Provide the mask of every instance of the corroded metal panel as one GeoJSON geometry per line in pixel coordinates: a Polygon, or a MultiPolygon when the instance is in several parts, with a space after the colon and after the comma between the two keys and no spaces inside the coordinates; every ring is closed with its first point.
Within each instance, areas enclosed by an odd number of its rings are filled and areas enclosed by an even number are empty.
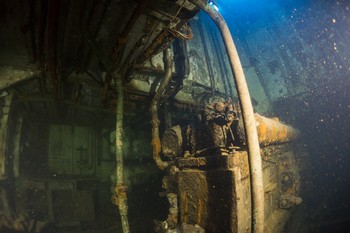
{"type": "Polygon", "coordinates": [[[294,206],[300,204],[302,200],[298,197],[299,191],[299,186],[300,182],[298,165],[296,161],[296,156],[289,146],[271,146],[261,151],[263,152],[263,164],[265,199],[265,232],[282,232],[285,224],[294,206]]]}
{"type": "Polygon", "coordinates": [[[90,175],[94,173],[96,158],[96,141],[94,129],[88,127],[61,125],[51,125],[49,133],[49,165],[51,170],[57,174],[74,175],[90,175]]]}
{"type": "MultiPolygon", "coordinates": [[[[214,156],[183,159],[178,160],[178,165],[180,169],[178,177],[179,210],[181,223],[192,224],[197,224],[206,230],[206,232],[238,232],[249,233],[251,230],[251,198],[250,175],[248,159],[248,154],[244,151],[237,151],[226,156],[214,156]]],[[[301,199],[298,197],[299,187],[299,175],[298,166],[295,159],[295,155],[288,146],[271,146],[262,150],[263,158],[263,167],[265,202],[265,210],[264,214],[266,220],[264,228],[266,232],[281,232],[290,214],[292,207],[300,203],[301,199]]]]}
{"type": "Polygon", "coordinates": [[[205,229],[209,232],[227,232],[227,229],[232,229],[237,226],[231,217],[235,218],[237,216],[231,216],[231,209],[236,204],[233,199],[234,188],[232,175],[232,171],[211,171],[207,172],[198,170],[186,170],[180,172],[179,177],[180,209],[181,223],[197,224],[205,229]]]}
{"type": "MultiPolygon", "coordinates": [[[[182,223],[197,224],[202,227],[208,232],[250,232],[251,218],[251,205],[249,173],[247,156],[247,152],[236,152],[235,154],[223,157],[201,158],[197,158],[199,162],[198,169],[185,169],[179,172],[178,179],[180,215],[180,219],[182,223]],[[212,163],[214,158],[220,161],[213,166],[208,166],[208,163],[212,163]],[[202,170],[204,168],[208,169],[206,171],[202,170]],[[206,164],[202,164],[203,160],[206,164]],[[227,162],[222,162],[224,160],[227,162]]],[[[193,159],[189,159],[188,167],[194,167],[193,159]]],[[[181,163],[183,167],[186,162],[182,161],[181,163]]]]}

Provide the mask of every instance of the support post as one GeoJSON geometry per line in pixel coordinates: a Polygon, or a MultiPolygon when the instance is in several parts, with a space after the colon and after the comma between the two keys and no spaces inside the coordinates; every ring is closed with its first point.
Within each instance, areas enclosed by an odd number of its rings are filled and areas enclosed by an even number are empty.
{"type": "Polygon", "coordinates": [[[123,161],[123,105],[123,84],[122,79],[120,75],[115,75],[116,79],[117,102],[116,105],[116,165],[116,177],[117,179],[115,187],[115,192],[112,198],[112,202],[118,206],[121,218],[121,222],[123,231],[123,233],[130,233],[128,218],[128,214],[127,195],[126,190],[127,192],[127,187],[124,183],[123,170],[124,166],[123,161]]]}
{"type": "Polygon", "coordinates": [[[2,107],[1,106],[0,121],[0,181],[3,180],[7,179],[8,175],[9,172],[7,171],[8,167],[6,162],[7,158],[6,157],[7,145],[8,129],[10,117],[10,112],[13,99],[13,95],[11,94],[6,95],[8,96],[1,97],[2,107]]]}
{"type": "Polygon", "coordinates": [[[252,232],[257,233],[264,233],[264,193],[263,182],[262,163],[255,118],[250,96],[244,73],[233,39],[228,27],[224,19],[218,11],[217,11],[205,1],[201,0],[190,0],[190,2],[197,6],[209,15],[219,28],[227,51],[230,62],[230,64],[234,74],[234,78],[242,112],[244,125],[248,144],[248,152],[251,178],[252,198],[252,232]]]}

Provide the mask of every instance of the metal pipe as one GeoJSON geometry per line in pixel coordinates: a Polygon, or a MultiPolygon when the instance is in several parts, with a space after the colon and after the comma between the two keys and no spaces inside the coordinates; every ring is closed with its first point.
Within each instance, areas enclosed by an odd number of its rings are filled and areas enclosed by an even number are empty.
{"type": "Polygon", "coordinates": [[[256,117],[258,136],[259,142],[261,146],[265,146],[276,143],[281,143],[288,142],[294,140],[295,140],[299,137],[300,133],[300,131],[292,127],[292,126],[281,123],[278,118],[270,118],[264,117],[258,114],[255,114],[255,119],[256,117]]]}
{"type": "Polygon", "coordinates": [[[116,115],[116,172],[116,176],[117,180],[115,188],[115,193],[113,197],[113,202],[118,206],[121,218],[122,227],[123,229],[123,233],[130,233],[128,218],[127,192],[126,194],[127,187],[124,183],[123,170],[124,166],[123,161],[123,142],[122,138],[123,134],[123,86],[122,79],[120,75],[116,75],[116,88],[117,92],[116,115]]]}
{"type": "MultiPolygon", "coordinates": [[[[184,0],[182,4],[176,13],[172,18],[172,19],[168,24],[153,40],[147,48],[142,54],[140,54],[136,60],[137,65],[138,64],[142,64],[151,58],[151,56],[167,48],[176,36],[175,36],[173,32],[178,31],[187,23],[189,19],[197,13],[196,11],[193,15],[186,19],[178,19],[177,17],[183,8],[185,3],[186,3],[186,0],[184,0]],[[175,20],[176,20],[180,21],[174,26],[172,26],[175,20]]],[[[146,45],[149,44],[147,40],[146,45]]]]}
{"type": "Polygon", "coordinates": [[[169,167],[169,162],[163,161],[160,156],[161,150],[161,143],[159,135],[159,124],[160,122],[158,116],[158,106],[163,93],[170,81],[172,74],[173,63],[172,58],[170,54],[169,49],[165,49],[163,55],[164,53],[164,57],[165,75],[160,84],[151,103],[151,107],[152,121],[151,119],[152,127],[152,138],[153,154],[153,158],[156,164],[159,169],[163,170],[169,167]]]}
{"type": "Polygon", "coordinates": [[[242,111],[244,124],[248,145],[248,149],[252,191],[252,225],[254,233],[260,233],[264,232],[264,189],[263,184],[262,163],[255,118],[248,88],[243,70],[235,45],[228,27],[223,17],[211,6],[202,0],[190,0],[190,2],[196,5],[208,14],[216,24],[220,31],[227,51],[234,77],[242,111]]]}
{"type": "Polygon", "coordinates": [[[168,47],[170,43],[173,39],[173,35],[171,34],[167,28],[166,28],[158,34],[144,52],[140,55],[139,56],[136,61],[136,64],[143,64],[149,59],[150,59],[153,54],[156,54],[166,47],[168,47]]]}

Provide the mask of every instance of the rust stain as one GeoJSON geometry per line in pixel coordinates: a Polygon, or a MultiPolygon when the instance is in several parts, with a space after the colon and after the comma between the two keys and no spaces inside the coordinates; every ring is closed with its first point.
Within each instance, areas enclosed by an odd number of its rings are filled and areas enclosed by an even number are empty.
{"type": "Polygon", "coordinates": [[[200,199],[198,199],[197,212],[197,225],[201,225],[202,220],[203,208],[203,204],[204,204],[202,200],[200,199]]]}
{"type": "Polygon", "coordinates": [[[184,192],[181,194],[182,204],[183,211],[182,216],[182,223],[187,223],[188,217],[188,194],[185,192],[184,192]]]}
{"type": "Polygon", "coordinates": [[[297,138],[299,136],[300,132],[292,127],[288,125],[281,123],[278,118],[268,118],[258,115],[260,114],[255,114],[255,118],[257,123],[257,127],[259,143],[262,145],[266,146],[275,143],[281,143],[290,141],[297,138]]]}

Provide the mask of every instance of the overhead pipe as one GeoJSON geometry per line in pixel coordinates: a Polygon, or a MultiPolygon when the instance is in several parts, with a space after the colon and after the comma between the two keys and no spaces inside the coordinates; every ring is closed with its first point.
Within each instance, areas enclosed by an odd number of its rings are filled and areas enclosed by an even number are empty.
{"type": "MultiPolygon", "coordinates": [[[[176,25],[173,29],[168,28],[168,27],[164,29],[157,35],[144,52],[140,55],[136,61],[137,64],[143,64],[152,57],[152,55],[156,54],[166,48],[173,42],[174,38],[179,38],[179,34],[173,32],[179,31],[187,22],[186,20],[182,20],[181,22],[176,25]]],[[[190,36],[192,32],[188,32],[190,33],[189,38],[185,38],[190,40],[191,36],[190,36]]]]}
{"type": "Polygon", "coordinates": [[[115,187],[115,192],[112,198],[113,203],[117,205],[119,209],[120,214],[123,233],[130,233],[128,218],[127,192],[126,194],[127,187],[124,183],[124,174],[123,151],[123,105],[124,97],[123,84],[122,79],[120,75],[115,75],[116,81],[117,100],[116,107],[116,143],[116,171],[115,169],[117,179],[115,187]]]}
{"type": "Polygon", "coordinates": [[[158,115],[158,109],[159,105],[162,95],[169,83],[172,76],[173,62],[170,53],[169,49],[165,49],[163,53],[164,58],[165,74],[164,78],[162,79],[160,84],[155,94],[151,103],[151,108],[152,120],[151,119],[152,126],[152,138],[153,154],[153,158],[158,168],[162,170],[166,169],[170,165],[169,162],[163,161],[160,156],[161,152],[161,143],[159,133],[159,123],[160,123],[158,115]]]}
{"type": "Polygon", "coordinates": [[[157,35],[145,51],[140,55],[139,56],[136,61],[136,64],[143,64],[149,59],[150,59],[153,54],[157,54],[160,51],[165,47],[169,46],[170,42],[172,41],[173,37],[167,29],[168,28],[166,28],[157,35]]]}
{"type": "Polygon", "coordinates": [[[263,183],[262,162],[260,153],[260,149],[254,113],[248,88],[242,66],[230,31],[224,19],[221,14],[205,1],[201,0],[188,0],[192,3],[200,8],[209,15],[218,27],[222,36],[233,72],[237,91],[243,116],[243,121],[247,139],[250,170],[251,177],[252,199],[252,231],[255,233],[264,233],[264,190],[263,183]]]}
{"type": "Polygon", "coordinates": [[[187,23],[189,19],[193,17],[197,12],[190,12],[194,15],[189,15],[188,19],[181,20],[177,18],[178,15],[183,8],[184,5],[186,1],[183,1],[183,2],[181,6],[175,15],[166,28],[163,29],[153,40],[143,53],[137,58],[136,63],[139,64],[143,64],[148,60],[150,59],[153,54],[157,54],[158,52],[162,51],[169,46],[172,42],[174,38],[187,39],[191,39],[193,35],[191,29],[187,28],[188,35],[184,35],[180,33],[179,32],[183,26],[187,23]],[[180,22],[176,24],[173,28],[170,28],[171,24],[173,23],[175,19],[179,20],[180,22]]]}

